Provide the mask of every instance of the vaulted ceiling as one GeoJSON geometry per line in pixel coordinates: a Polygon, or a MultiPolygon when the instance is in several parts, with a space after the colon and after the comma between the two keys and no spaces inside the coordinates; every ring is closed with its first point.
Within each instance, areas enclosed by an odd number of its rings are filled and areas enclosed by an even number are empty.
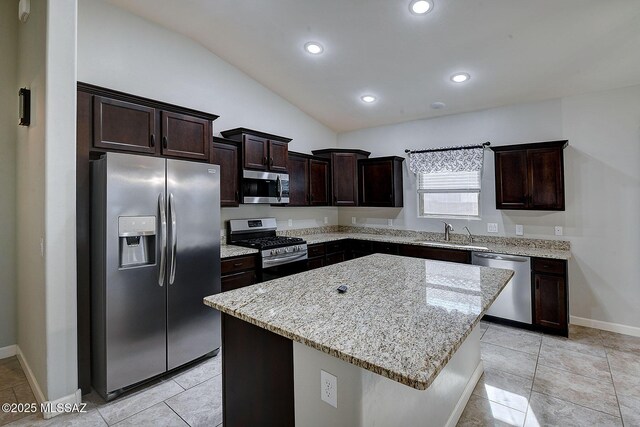
{"type": "Polygon", "coordinates": [[[110,2],[167,28],[190,37],[324,124],[338,132],[517,103],[529,102],[640,83],[640,0],[436,0],[432,11],[423,16],[410,13],[408,0],[111,0],[110,2]],[[302,49],[307,41],[319,41],[324,47],[323,55],[310,55],[302,49]],[[466,71],[472,77],[467,83],[457,84],[449,80],[452,73],[466,71]],[[373,104],[365,104],[359,98],[365,94],[373,94],[378,98],[373,104]],[[444,102],[445,108],[432,109],[433,102],[444,102]]]}

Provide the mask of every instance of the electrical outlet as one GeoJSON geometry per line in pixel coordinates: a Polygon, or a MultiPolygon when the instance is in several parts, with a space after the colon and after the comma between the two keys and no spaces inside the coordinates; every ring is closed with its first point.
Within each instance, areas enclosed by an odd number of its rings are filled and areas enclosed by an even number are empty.
{"type": "Polygon", "coordinates": [[[388,222],[387,226],[388,225],[389,226],[393,226],[393,219],[388,219],[387,223],[388,222]]]}
{"type": "Polygon", "coordinates": [[[492,233],[497,233],[498,231],[498,224],[496,223],[488,223],[487,228],[487,232],[492,233]]]}
{"type": "Polygon", "coordinates": [[[354,226],[356,223],[356,217],[351,217],[351,222],[354,226]]]}
{"type": "Polygon", "coordinates": [[[329,404],[335,408],[337,408],[337,377],[321,369],[321,400],[329,404]]]}
{"type": "Polygon", "coordinates": [[[524,232],[523,229],[523,225],[517,224],[516,223],[515,234],[518,236],[523,236],[524,232]]]}
{"type": "Polygon", "coordinates": [[[288,219],[288,226],[291,227],[293,226],[293,222],[292,219],[288,219]]]}
{"type": "Polygon", "coordinates": [[[555,235],[558,236],[563,236],[563,227],[561,226],[555,226],[555,235]]]}
{"type": "Polygon", "coordinates": [[[328,217],[325,216],[324,219],[324,224],[328,224],[328,217]]]}

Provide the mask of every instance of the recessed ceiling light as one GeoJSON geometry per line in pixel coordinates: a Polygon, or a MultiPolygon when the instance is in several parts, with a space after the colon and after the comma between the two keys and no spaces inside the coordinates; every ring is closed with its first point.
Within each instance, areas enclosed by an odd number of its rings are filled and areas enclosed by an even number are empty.
{"type": "Polygon", "coordinates": [[[456,83],[461,83],[465,82],[470,79],[470,75],[467,73],[456,73],[451,76],[451,80],[456,83]]]}
{"type": "Polygon", "coordinates": [[[438,101],[436,102],[434,102],[430,105],[432,109],[442,109],[446,107],[445,103],[438,101]]]}
{"type": "Polygon", "coordinates": [[[420,15],[425,14],[433,9],[433,0],[414,0],[410,2],[409,8],[411,12],[415,14],[420,15]]]}
{"type": "Polygon", "coordinates": [[[324,49],[322,45],[316,42],[309,42],[304,45],[305,50],[309,53],[315,55],[321,54],[324,50],[324,49]]]}
{"type": "Polygon", "coordinates": [[[363,95],[361,98],[362,101],[366,103],[371,103],[375,102],[377,98],[375,96],[371,95],[363,95]]]}

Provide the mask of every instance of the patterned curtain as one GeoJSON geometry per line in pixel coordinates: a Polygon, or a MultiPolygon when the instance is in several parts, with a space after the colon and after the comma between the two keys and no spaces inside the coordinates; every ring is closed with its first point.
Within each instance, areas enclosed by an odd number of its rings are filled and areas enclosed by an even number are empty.
{"type": "Polygon", "coordinates": [[[446,147],[439,149],[443,151],[432,151],[409,153],[409,169],[414,173],[460,172],[481,171],[483,166],[484,148],[476,146],[446,147]],[[474,148],[464,148],[466,147],[476,147],[474,148]]]}

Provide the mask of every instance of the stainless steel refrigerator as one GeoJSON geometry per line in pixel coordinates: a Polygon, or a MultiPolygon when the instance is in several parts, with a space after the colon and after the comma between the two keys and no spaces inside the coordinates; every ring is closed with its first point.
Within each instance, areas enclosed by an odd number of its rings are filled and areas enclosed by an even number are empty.
{"type": "Polygon", "coordinates": [[[220,313],[203,305],[203,297],[220,292],[220,173],[217,165],[115,153],[108,153],[92,163],[92,382],[95,389],[108,401],[129,387],[178,367],[202,356],[217,352],[221,344],[220,331],[220,313]]]}

